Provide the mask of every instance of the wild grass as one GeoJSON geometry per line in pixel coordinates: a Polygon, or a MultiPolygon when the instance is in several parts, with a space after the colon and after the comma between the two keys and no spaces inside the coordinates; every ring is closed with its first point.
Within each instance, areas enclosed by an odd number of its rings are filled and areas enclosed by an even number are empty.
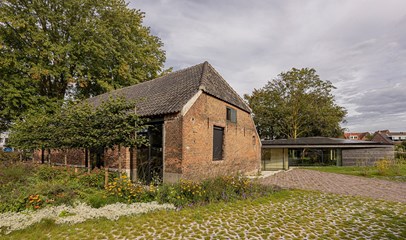
{"type": "MultiPolygon", "coordinates": [[[[40,165],[25,163],[20,163],[0,162],[0,212],[15,211],[21,211],[28,208],[37,209],[50,205],[72,204],[77,200],[85,202],[91,205],[96,205],[100,206],[109,203],[110,199],[99,198],[104,192],[104,173],[98,170],[96,170],[89,174],[84,170],[80,170],[76,171],[72,168],[58,167],[53,167],[46,165],[40,165]]],[[[116,177],[112,172],[111,177],[116,177]]]]}
{"type": "Polygon", "coordinates": [[[406,235],[406,208],[405,204],[367,199],[359,197],[351,197],[303,191],[281,191],[265,197],[229,202],[212,203],[204,206],[185,208],[179,211],[162,211],[133,216],[122,217],[116,221],[111,221],[106,219],[92,220],[83,223],[72,225],[56,225],[46,221],[24,230],[18,231],[2,237],[6,239],[21,239],[32,238],[36,239],[51,238],[87,239],[104,238],[127,238],[132,239],[137,237],[150,239],[177,238],[257,238],[261,236],[265,238],[334,239],[374,238],[379,239],[404,239],[406,235]]]}
{"type": "Polygon", "coordinates": [[[361,176],[371,178],[375,178],[387,180],[396,181],[406,182],[406,163],[394,163],[396,164],[391,163],[387,160],[378,161],[376,165],[364,166],[333,166],[311,167],[304,167],[307,169],[315,170],[325,172],[352,175],[357,176],[361,176]]]}
{"type": "Polygon", "coordinates": [[[147,186],[140,182],[133,182],[124,174],[120,176],[111,172],[108,184],[104,187],[104,171],[94,170],[90,174],[83,170],[76,170],[71,168],[21,163],[0,164],[0,213],[10,211],[18,212],[27,209],[35,210],[52,205],[72,205],[77,201],[84,202],[95,208],[99,208],[111,203],[120,202],[130,203],[137,202],[147,202],[156,201],[160,203],[170,203],[180,208],[206,204],[216,202],[255,198],[271,194],[275,191],[273,187],[264,186],[241,175],[229,176],[223,176],[198,182],[182,179],[176,184],[151,185],[147,186]]]}

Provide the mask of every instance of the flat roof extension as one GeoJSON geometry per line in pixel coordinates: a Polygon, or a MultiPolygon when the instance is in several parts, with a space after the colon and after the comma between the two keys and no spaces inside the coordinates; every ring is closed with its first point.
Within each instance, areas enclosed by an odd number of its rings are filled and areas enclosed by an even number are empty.
{"type": "Polygon", "coordinates": [[[376,148],[389,147],[393,147],[393,144],[381,143],[380,142],[368,141],[353,140],[337,138],[321,137],[304,137],[306,138],[288,139],[264,140],[261,141],[263,148],[376,148]]]}

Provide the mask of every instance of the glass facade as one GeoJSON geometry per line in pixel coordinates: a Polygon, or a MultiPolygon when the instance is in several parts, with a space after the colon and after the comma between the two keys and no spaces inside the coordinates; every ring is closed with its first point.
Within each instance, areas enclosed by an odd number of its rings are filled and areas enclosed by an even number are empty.
{"type": "Polygon", "coordinates": [[[144,135],[149,141],[147,145],[142,145],[137,147],[137,175],[140,180],[148,184],[155,179],[163,179],[163,131],[163,127],[162,123],[155,123],[149,128],[147,132],[139,133],[137,135],[144,135]]]}
{"type": "Polygon", "coordinates": [[[288,155],[288,150],[286,149],[274,149],[268,148],[266,149],[262,149],[262,154],[261,167],[262,171],[270,171],[277,170],[288,169],[287,163],[288,155]]]}
{"type": "Polygon", "coordinates": [[[326,166],[331,165],[342,166],[342,158],[341,149],[337,148],[296,148],[294,149],[289,149],[288,156],[289,166],[326,166]]]}

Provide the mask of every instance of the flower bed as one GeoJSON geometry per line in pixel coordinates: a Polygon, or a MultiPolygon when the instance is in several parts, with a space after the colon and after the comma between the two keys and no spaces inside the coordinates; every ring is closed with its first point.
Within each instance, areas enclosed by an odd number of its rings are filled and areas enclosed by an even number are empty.
{"type": "Polygon", "coordinates": [[[21,212],[8,212],[0,214],[0,233],[9,233],[13,231],[26,228],[31,225],[39,222],[45,219],[52,219],[56,224],[60,224],[64,223],[69,224],[73,224],[83,222],[90,219],[101,218],[106,218],[110,220],[117,220],[120,216],[137,214],[141,214],[153,211],[162,210],[171,210],[175,209],[175,206],[171,204],[159,204],[155,202],[150,202],[148,203],[134,203],[130,204],[118,203],[112,204],[99,208],[93,208],[84,203],[79,203],[74,206],[68,206],[64,205],[48,207],[34,211],[29,210],[21,212]]]}

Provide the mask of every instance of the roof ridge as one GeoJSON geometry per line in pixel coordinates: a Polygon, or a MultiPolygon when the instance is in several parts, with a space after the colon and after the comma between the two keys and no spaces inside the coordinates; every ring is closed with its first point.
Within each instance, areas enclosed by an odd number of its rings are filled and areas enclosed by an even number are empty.
{"type": "Polygon", "coordinates": [[[199,89],[202,85],[203,81],[207,75],[207,69],[209,64],[208,61],[204,61],[206,62],[203,62],[203,65],[201,77],[199,81],[199,89]]]}
{"type": "Polygon", "coordinates": [[[241,101],[249,110],[251,113],[252,111],[252,110],[249,106],[244,100],[231,86],[222,76],[222,75],[219,74],[216,69],[207,62],[204,63],[207,63],[207,67],[210,67],[220,78],[228,87],[241,101]]]}
{"type": "Polygon", "coordinates": [[[154,82],[168,76],[182,72],[186,71],[203,64],[208,63],[206,60],[205,62],[201,63],[185,68],[177,70],[153,79],[139,83],[132,84],[132,85],[121,88],[116,89],[97,95],[86,99],[88,100],[97,97],[102,96],[113,93],[113,95],[116,90],[122,90],[136,86],[141,86],[147,84],[151,84],[151,82],[154,82]]]}

